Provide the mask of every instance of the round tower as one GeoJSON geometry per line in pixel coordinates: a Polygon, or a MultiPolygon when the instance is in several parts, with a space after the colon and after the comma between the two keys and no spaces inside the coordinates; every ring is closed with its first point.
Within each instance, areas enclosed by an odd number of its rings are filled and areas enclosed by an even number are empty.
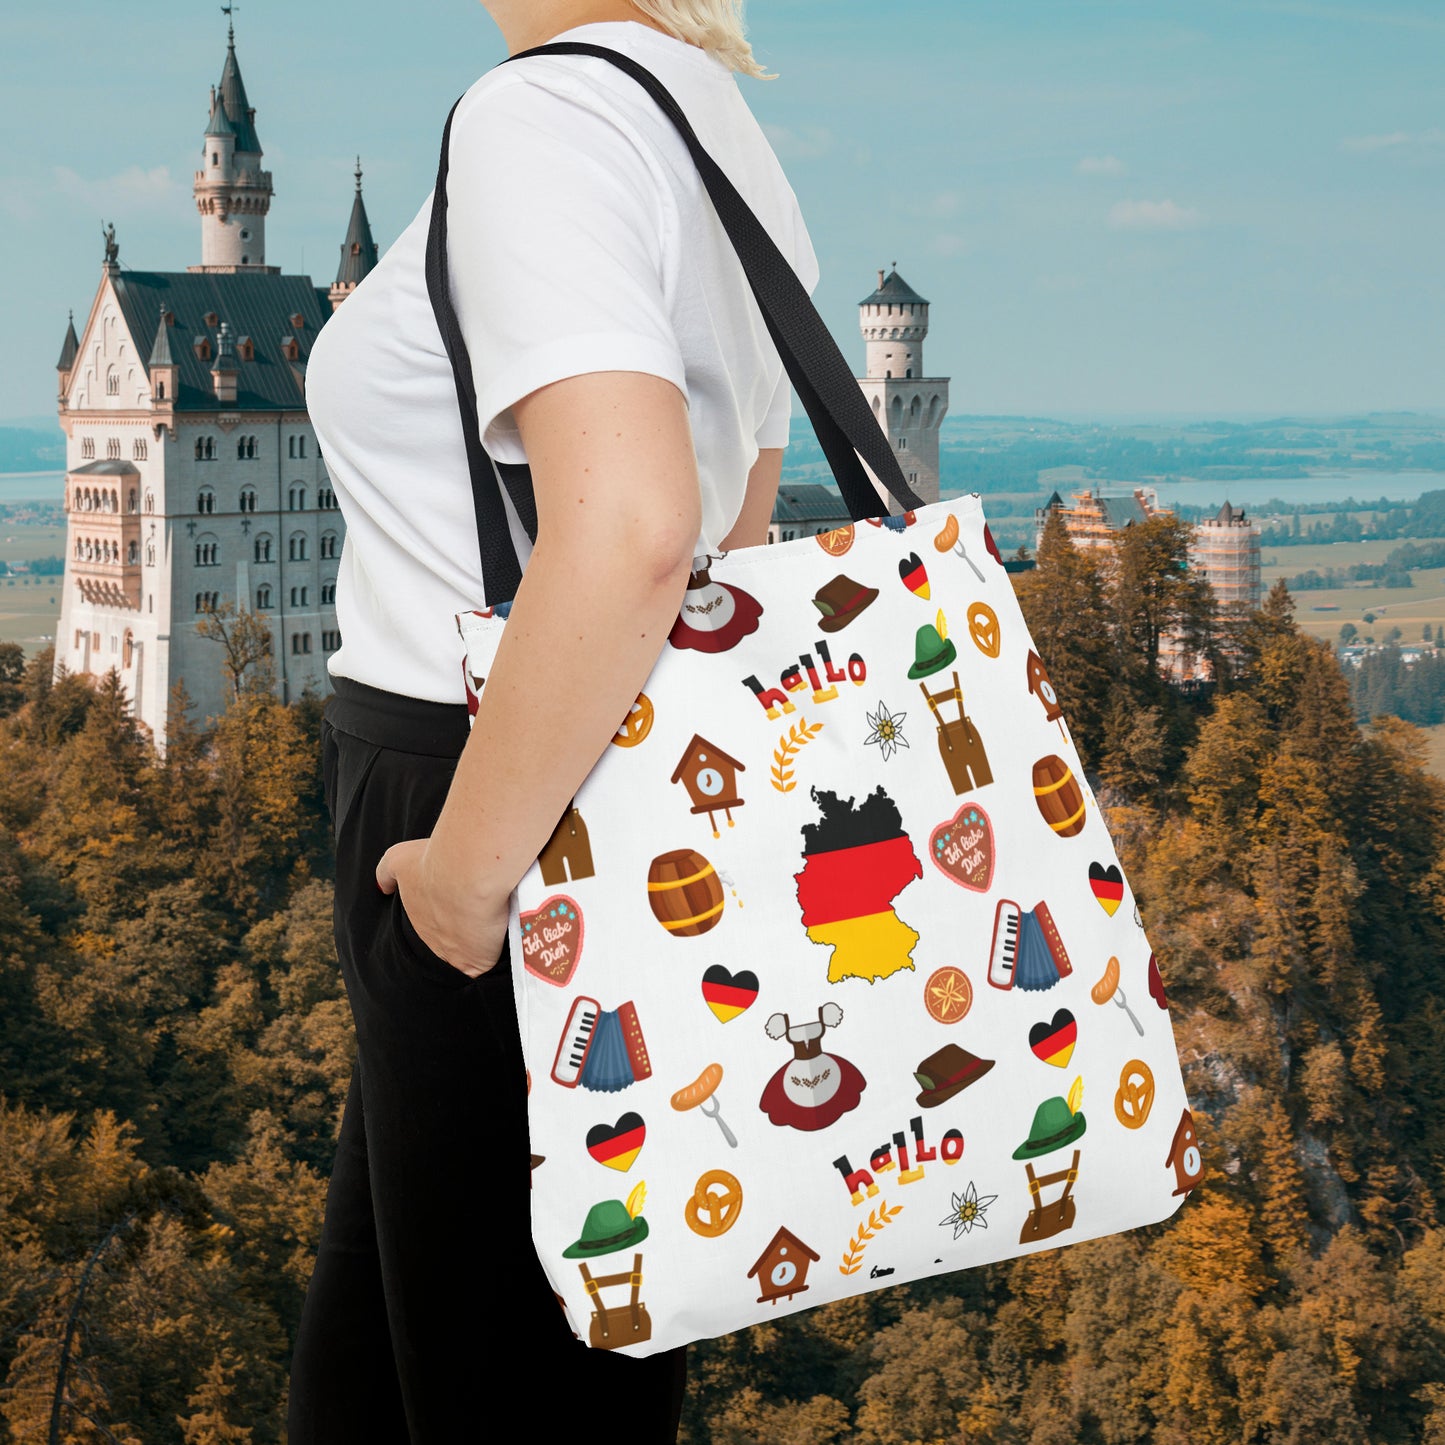
{"type": "Polygon", "coordinates": [[[276,271],[265,264],[265,221],[273,194],[271,174],[261,168],[262,152],[255,128],[255,110],[249,105],[235,53],[233,28],[228,27],[228,45],[220,84],[213,89],[209,119],[203,141],[202,166],[195,172],[194,194],[202,225],[202,259],[194,271],[276,271]]]}
{"type": "Polygon", "coordinates": [[[949,402],[949,378],[927,378],[923,361],[923,344],[929,325],[929,303],[904,281],[894,267],[887,274],[880,268],[876,290],[859,303],[859,324],[865,343],[865,374],[858,382],[882,428],[889,436],[906,480],[926,503],[939,500],[939,430],[949,402]]]}

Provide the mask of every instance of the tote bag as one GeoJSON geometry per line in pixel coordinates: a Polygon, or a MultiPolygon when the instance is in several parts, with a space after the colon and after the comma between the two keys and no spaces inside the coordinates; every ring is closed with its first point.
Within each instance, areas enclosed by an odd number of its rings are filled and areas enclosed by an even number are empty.
{"type": "MultiPolygon", "coordinates": [[[[510,942],[517,1013],[530,1081],[533,1244],[575,1333],[594,1347],[644,1355],[866,1291],[1158,1222],[1172,1213],[1203,1172],[1158,968],[1046,672],[975,496],[922,506],[802,286],[657,79],[625,55],[574,42],[539,49],[606,58],[646,86],[684,137],[830,462],[855,523],[818,536],[696,560],[679,617],[641,694],[512,899],[510,942]],[[903,511],[889,517],[859,460],[861,453],[903,511]]],[[[497,471],[529,532],[536,521],[525,467],[493,468],[479,441],[469,365],[446,283],[446,138],[428,252],[428,283],[456,374],[477,507],[487,606],[458,618],[471,704],[485,686],[520,570],[505,519],[497,471]]]]}

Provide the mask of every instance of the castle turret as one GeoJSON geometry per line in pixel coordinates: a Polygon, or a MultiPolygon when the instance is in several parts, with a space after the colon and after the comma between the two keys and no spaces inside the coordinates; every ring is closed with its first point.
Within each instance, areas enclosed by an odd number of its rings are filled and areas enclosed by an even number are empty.
{"type": "Polygon", "coordinates": [[[255,112],[247,98],[235,53],[233,28],[229,28],[227,51],[220,83],[213,91],[209,118],[203,142],[202,168],[195,172],[194,195],[202,221],[202,259],[191,271],[277,271],[265,265],[265,221],[273,193],[270,173],[261,168],[262,152],[255,128],[255,112]]]}
{"type": "Polygon", "coordinates": [[[336,279],[328,292],[333,312],[377,264],[378,250],[373,238],[362,194],[362,172],[358,155],[355,173],[356,190],[346,236],[341,246],[340,262],[336,279]]]}
{"type": "Polygon", "coordinates": [[[905,282],[894,268],[886,274],[879,269],[877,289],[859,303],[860,326],[866,345],[865,376],[858,381],[881,425],[890,436],[906,480],[926,503],[939,500],[939,428],[948,407],[948,378],[927,378],[923,362],[923,342],[928,332],[928,302],[905,282]]]}
{"type": "Polygon", "coordinates": [[[69,315],[67,330],[57,364],[59,396],[63,407],[79,348],[77,335],[73,327],[73,310],[69,315]]]}

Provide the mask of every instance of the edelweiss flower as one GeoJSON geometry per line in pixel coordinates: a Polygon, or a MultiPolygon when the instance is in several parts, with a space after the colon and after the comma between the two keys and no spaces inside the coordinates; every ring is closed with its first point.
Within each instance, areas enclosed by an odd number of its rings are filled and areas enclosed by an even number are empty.
{"type": "Polygon", "coordinates": [[[884,762],[888,760],[896,749],[909,747],[908,743],[902,732],[902,724],[907,716],[906,712],[891,713],[881,699],[877,713],[865,713],[866,720],[873,731],[865,741],[865,745],[879,744],[884,762]]]}
{"type": "Polygon", "coordinates": [[[955,1241],[962,1234],[970,1233],[974,1227],[986,1230],[987,1222],[984,1215],[988,1207],[996,1200],[997,1196],[978,1196],[974,1182],[970,1181],[964,1194],[951,1194],[953,1212],[939,1224],[943,1227],[953,1225],[955,1241]]]}

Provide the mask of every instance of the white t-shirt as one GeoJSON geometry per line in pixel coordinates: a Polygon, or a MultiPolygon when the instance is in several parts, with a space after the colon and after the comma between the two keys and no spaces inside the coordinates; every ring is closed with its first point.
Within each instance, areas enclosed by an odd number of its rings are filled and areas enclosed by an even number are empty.
{"type": "MultiPolygon", "coordinates": [[[[687,398],[701,484],[702,528],[697,551],[717,551],[736,519],[758,448],[786,446],[791,394],[777,351],[682,140],[648,94],[625,73],[597,58],[541,56],[499,66],[468,90],[453,121],[449,180],[449,250],[454,302],[471,357],[485,446],[499,462],[526,461],[509,408],[537,388],[570,376],[609,369],[644,372],[672,380],[687,398]]],[[[464,701],[455,613],[483,603],[476,526],[454,382],[426,291],[425,253],[431,198],[413,222],[322,330],[309,361],[306,389],[310,413],[347,525],[335,596],[343,647],[330,659],[330,673],[418,699],[464,701]]],[[[816,259],[793,192],[729,69],[711,54],[637,22],[587,24],[556,38],[589,40],[629,54],[652,71],[674,95],[702,142],[743,195],[810,292],[818,280],[816,259]]],[[[511,528],[524,564],[529,546],[513,516],[511,528]]]]}

